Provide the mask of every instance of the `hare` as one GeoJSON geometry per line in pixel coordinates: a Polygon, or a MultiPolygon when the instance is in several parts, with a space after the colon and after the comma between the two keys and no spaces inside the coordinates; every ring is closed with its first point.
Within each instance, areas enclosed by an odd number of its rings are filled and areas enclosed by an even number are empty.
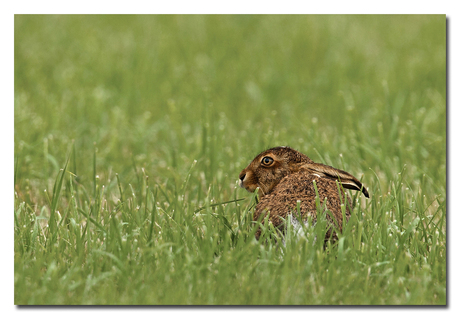
{"type": "MultiPolygon", "coordinates": [[[[258,186],[260,200],[255,209],[253,220],[263,222],[265,215],[269,212],[269,219],[274,226],[284,231],[284,220],[290,215],[295,218],[298,200],[300,203],[300,211],[303,222],[307,221],[308,215],[311,215],[311,220],[315,224],[317,211],[315,199],[316,195],[313,183],[315,180],[321,205],[326,201],[327,209],[332,213],[333,219],[328,213],[326,217],[327,221],[341,231],[343,218],[341,204],[345,204],[345,194],[347,198],[347,204],[345,209],[347,221],[350,216],[351,201],[349,196],[341,189],[339,193],[336,181],[344,188],[361,191],[368,198],[369,193],[359,180],[347,172],[322,164],[313,162],[309,157],[289,147],[275,147],[258,154],[251,163],[239,173],[240,186],[250,192],[254,192],[258,186]]],[[[337,235],[330,228],[326,234],[325,242],[330,238],[337,239],[337,235]]],[[[261,232],[260,227],[256,233],[256,238],[259,239],[261,232]]]]}

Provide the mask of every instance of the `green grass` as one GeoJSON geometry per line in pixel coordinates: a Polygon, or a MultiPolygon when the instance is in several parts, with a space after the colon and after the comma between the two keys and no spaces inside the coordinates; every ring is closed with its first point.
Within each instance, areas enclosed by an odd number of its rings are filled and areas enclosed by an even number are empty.
{"type": "Polygon", "coordinates": [[[15,57],[14,292],[15,304],[192,304],[409,305],[446,305],[446,17],[441,15],[355,16],[49,16],[19,15],[15,17],[15,57]],[[285,247],[271,240],[255,241],[251,213],[256,198],[237,186],[238,173],[264,148],[288,144],[315,160],[347,171],[361,179],[371,194],[370,200],[358,195],[352,216],[338,242],[323,250],[321,242],[312,239],[325,230],[320,224],[304,236],[287,235],[285,247]]]}

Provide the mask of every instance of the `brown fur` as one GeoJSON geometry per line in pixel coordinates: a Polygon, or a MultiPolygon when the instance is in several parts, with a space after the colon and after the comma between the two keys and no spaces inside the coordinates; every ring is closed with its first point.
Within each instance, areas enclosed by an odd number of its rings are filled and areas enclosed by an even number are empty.
{"type": "MultiPolygon", "coordinates": [[[[252,193],[259,186],[260,202],[257,204],[253,219],[263,221],[264,216],[269,212],[269,219],[274,226],[284,230],[283,220],[289,215],[296,211],[297,201],[300,201],[300,212],[305,222],[310,214],[314,223],[317,213],[313,180],[315,180],[321,205],[327,200],[326,205],[332,214],[333,218],[327,214],[326,218],[329,223],[334,223],[336,228],[341,231],[343,219],[341,205],[346,203],[343,191],[340,199],[336,181],[345,188],[360,190],[369,198],[368,192],[356,178],[348,173],[323,164],[315,163],[305,155],[289,147],[275,147],[259,154],[239,175],[241,186],[252,193]],[[267,160],[269,164],[263,162],[266,156],[274,161],[267,160]]],[[[350,217],[351,200],[347,193],[347,204],[345,208],[346,220],[350,217]]],[[[336,239],[337,235],[329,230],[326,235],[326,240],[332,237],[336,239]]],[[[259,238],[261,230],[259,229],[255,235],[259,238]]]]}

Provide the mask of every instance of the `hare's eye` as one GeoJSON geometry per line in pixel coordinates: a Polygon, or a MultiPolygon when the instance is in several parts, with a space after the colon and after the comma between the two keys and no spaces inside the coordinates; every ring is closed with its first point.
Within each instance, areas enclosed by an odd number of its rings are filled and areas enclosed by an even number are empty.
{"type": "Polygon", "coordinates": [[[261,162],[263,165],[267,166],[273,163],[274,160],[270,157],[264,157],[261,162]]]}

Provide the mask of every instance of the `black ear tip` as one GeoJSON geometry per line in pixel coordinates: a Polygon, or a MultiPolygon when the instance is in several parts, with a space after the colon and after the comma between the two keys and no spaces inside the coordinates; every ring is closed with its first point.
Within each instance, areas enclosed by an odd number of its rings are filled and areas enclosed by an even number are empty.
{"type": "Polygon", "coordinates": [[[366,198],[369,198],[369,194],[367,190],[364,188],[363,187],[362,191],[366,198]]]}

